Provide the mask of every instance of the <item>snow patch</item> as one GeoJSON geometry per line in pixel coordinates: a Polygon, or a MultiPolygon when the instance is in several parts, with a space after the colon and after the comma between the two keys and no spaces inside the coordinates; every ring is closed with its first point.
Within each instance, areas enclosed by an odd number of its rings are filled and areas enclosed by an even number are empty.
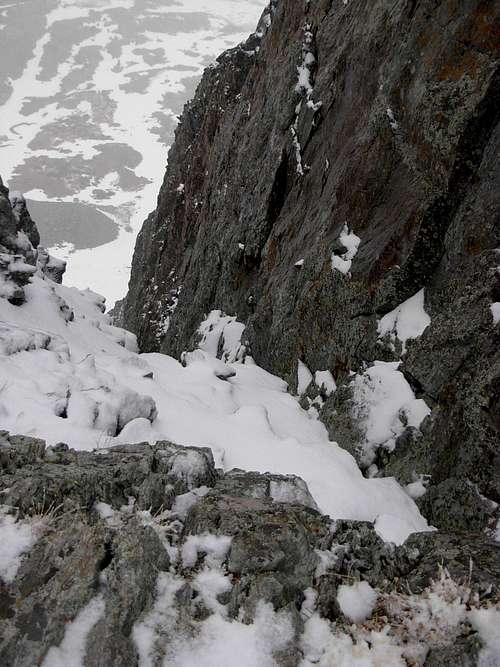
{"type": "Polygon", "coordinates": [[[221,569],[205,567],[193,578],[193,589],[199,593],[200,597],[207,609],[213,613],[226,616],[227,612],[226,607],[219,602],[217,597],[232,590],[232,585],[228,577],[223,573],[221,569]]]}
{"type": "Polygon", "coordinates": [[[500,321],[500,302],[495,302],[490,305],[490,308],[494,323],[494,324],[498,324],[500,321]]]}
{"type": "Polygon", "coordinates": [[[316,371],[314,376],[315,382],[319,389],[327,396],[329,396],[336,391],[336,385],[335,381],[331,372],[327,370],[323,371],[316,371]]]}
{"type": "Polygon", "coordinates": [[[33,546],[37,540],[36,533],[36,522],[27,520],[23,521],[19,521],[13,516],[8,513],[8,508],[0,506],[0,579],[8,584],[13,582],[15,578],[22,561],[22,556],[28,552],[33,546]]]}
{"type": "Polygon", "coordinates": [[[399,546],[403,544],[411,533],[418,532],[407,520],[389,513],[378,516],[374,524],[375,531],[384,542],[392,543],[399,546]]]}
{"type": "Polygon", "coordinates": [[[338,271],[344,275],[349,275],[352,264],[352,261],[357,253],[362,240],[354,232],[350,231],[347,224],[345,224],[339,238],[340,243],[346,248],[346,252],[345,252],[339,256],[334,253],[331,256],[331,261],[332,269],[338,271]]]}
{"type": "Polygon", "coordinates": [[[140,623],[136,623],[133,628],[132,636],[139,655],[139,667],[152,667],[157,664],[155,652],[155,643],[160,633],[164,633],[169,629],[173,627],[177,618],[177,610],[175,606],[175,595],[185,583],[183,579],[171,573],[160,573],[157,580],[156,591],[156,598],[153,608],[140,623]]]}
{"type": "Polygon", "coordinates": [[[389,120],[389,123],[393,131],[396,131],[398,128],[398,124],[395,118],[394,112],[393,112],[391,108],[387,108],[386,110],[386,114],[389,120]]]}
{"type": "Polygon", "coordinates": [[[470,623],[478,632],[484,645],[479,654],[479,667],[494,667],[500,664],[500,607],[489,607],[491,608],[473,609],[469,612],[468,617],[470,623]]]}
{"type": "Polygon", "coordinates": [[[344,615],[352,621],[356,623],[361,623],[368,619],[371,615],[377,599],[377,593],[365,580],[351,585],[341,585],[338,590],[337,599],[341,610],[344,615]]]}
{"type": "Polygon", "coordinates": [[[203,497],[210,491],[210,487],[202,486],[180,495],[176,496],[171,512],[175,516],[184,521],[191,508],[197,503],[199,499],[203,497]]]}
{"type": "Polygon", "coordinates": [[[105,610],[105,604],[103,595],[98,595],[89,602],[78,614],[75,619],[67,624],[63,641],[59,646],[50,648],[42,664],[42,667],[84,667],[84,663],[86,652],[86,646],[88,635],[104,614],[105,610]]]}
{"type": "Polygon", "coordinates": [[[311,24],[305,24],[303,31],[302,56],[302,63],[297,67],[298,79],[295,89],[297,93],[305,94],[309,100],[313,93],[312,76],[312,70],[316,62],[316,59],[312,51],[313,41],[314,37],[311,24]]]}
{"type": "Polygon", "coordinates": [[[236,655],[238,667],[276,667],[275,654],[285,649],[288,643],[292,641],[294,634],[293,626],[289,617],[285,612],[275,612],[270,604],[258,602],[254,622],[248,625],[238,620],[229,621],[218,614],[212,615],[202,625],[194,642],[181,637],[169,648],[165,662],[170,667],[192,667],[196,664],[200,667],[218,667],[234,665],[236,655]]]}
{"type": "Polygon", "coordinates": [[[425,330],[430,325],[431,320],[424,307],[425,293],[425,289],[421,290],[386,315],[379,321],[378,328],[379,339],[387,335],[394,346],[394,342],[397,338],[402,344],[402,353],[406,353],[406,345],[408,340],[414,339],[420,337],[425,330]]]}
{"type": "Polygon", "coordinates": [[[313,379],[313,375],[306,365],[300,360],[298,360],[297,375],[297,382],[298,380],[297,389],[298,395],[301,396],[306,392],[313,379]]]}
{"type": "Polygon", "coordinates": [[[228,316],[224,314],[219,310],[213,310],[201,324],[198,329],[198,333],[201,338],[198,345],[200,349],[208,353],[214,357],[220,357],[224,362],[231,363],[242,360],[245,356],[246,348],[241,342],[241,338],[245,329],[245,325],[237,320],[236,316],[228,316]]]}
{"type": "Polygon", "coordinates": [[[369,630],[353,637],[349,634],[333,629],[330,623],[315,613],[306,621],[304,631],[300,641],[304,657],[301,667],[405,667],[407,663],[403,658],[404,648],[398,645],[389,635],[388,627],[381,631],[369,630]]]}
{"type": "Polygon", "coordinates": [[[207,534],[202,535],[192,535],[188,536],[182,547],[182,563],[184,568],[191,568],[195,566],[197,562],[199,554],[204,554],[205,558],[205,563],[210,567],[219,567],[224,559],[231,545],[232,537],[207,534]]]}
{"type": "Polygon", "coordinates": [[[353,391],[353,415],[358,421],[364,433],[363,456],[363,463],[367,465],[372,464],[375,454],[375,450],[379,447],[383,447],[391,451],[395,449],[397,437],[402,434],[406,426],[418,428],[423,420],[431,411],[423,399],[417,399],[403,374],[398,369],[398,362],[385,362],[377,361],[363,373],[356,375],[352,383],[353,391]]]}
{"type": "MultiPolygon", "coordinates": [[[[35,277],[26,290],[27,302],[18,308],[0,299],[0,318],[8,329],[29,332],[27,348],[8,355],[0,353],[2,427],[13,433],[23,433],[46,440],[49,446],[63,441],[78,449],[106,448],[114,444],[168,440],[179,444],[211,448],[217,459],[217,465],[228,471],[234,468],[298,476],[304,479],[321,512],[335,519],[374,521],[379,515],[392,514],[408,522],[408,532],[430,529],[406,491],[392,479],[365,479],[351,454],[330,441],[325,426],[302,408],[283,380],[263,370],[247,355],[244,360],[225,363],[213,355],[221,353],[230,360],[236,357],[243,325],[220,311],[213,312],[201,330],[202,348],[185,355],[185,365],[163,354],[137,354],[131,345],[121,345],[104,311],[103,298],[90,291],[81,291],[35,277]],[[66,315],[70,310],[75,314],[71,322],[66,315]]],[[[192,490],[200,485],[199,477],[188,460],[178,461],[178,473],[188,478],[192,490]]],[[[364,419],[375,418],[378,409],[370,379],[364,389],[374,402],[364,419]]],[[[410,404],[405,412],[412,422],[419,422],[410,404]]],[[[333,387],[333,380],[325,374],[316,379],[333,387]]],[[[395,434],[389,428],[389,434],[380,438],[381,443],[395,434]]],[[[310,377],[302,368],[304,383],[310,382],[310,377]]],[[[390,372],[402,380],[402,375],[389,368],[390,372]]],[[[400,404],[393,404],[393,418],[400,404]]]]}

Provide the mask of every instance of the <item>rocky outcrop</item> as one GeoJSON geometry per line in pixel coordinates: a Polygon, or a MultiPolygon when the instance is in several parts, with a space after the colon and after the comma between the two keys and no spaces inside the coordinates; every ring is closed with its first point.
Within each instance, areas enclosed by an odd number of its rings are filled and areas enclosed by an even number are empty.
{"type": "Polygon", "coordinates": [[[58,284],[62,283],[63,278],[66,268],[66,262],[50,255],[46,249],[39,246],[37,252],[37,269],[46,277],[58,284]]]}
{"type": "Polygon", "coordinates": [[[26,235],[28,239],[34,248],[38,247],[40,243],[40,236],[36,224],[32,219],[27,208],[24,196],[18,192],[11,192],[9,197],[12,208],[12,212],[16,221],[16,229],[17,233],[22,232],[26,235]]]}
{"type": "MultiPolygon", "coordinates": [[[[499,427],[500,330],[491,307],[500,301],[499,262],[499,81],[498,6],[492,0],[339,2],[272,1],[250,41],[223,54],[205,74],[193,101],[184,109],[157,206],[144,225],[137,242],[128,297],[124,309],[124,325],[137,333],[142,350],[160,350],[177,356],[190,347],[199,324],[212,309],[220,309],[246,323],[245,344],[258,363],[289,380],[294,389],[299,359],[313,372],[330,370],[339,388],[350,381],[349,374],[378,359],[400,359],[378,340],[378,320],[423,288],[431,323],[420,338],[409,342],[400,368],[419,398],[433,410],[409,447],[409,433],[390,456],[378,461],[378,474],[394,474],[404,483],[422,475],[430,476],[432,491],[421,505],[435,524],[450,529],[467,527],[458,505],[439,511],[452,498],[463,498],[463,485],[476,490],[485,507],[500,502],[499,427]]],[[[339,439],[340,414],[343,433],[355,450],[362,438],[349,407],[349,387],[326,401],[321,413],[333,439],[339,439]]]]}
{"type": "MultiPolygon", "coordinates": [[[[155,648],[148,664],[160,665],[180,633],[195,639],[205,620],[214,614],[252,624],[265,602],[294,625],[294,633],[275,658],[278,665],[297,666],[303,653],[299,639],[307,620],[307,601],[314,592],[322,618],[336,622],[338,628],[353,628],[338,603],[338,588],[347,581],[364,581],[379,591],[379,615],[402,613],[400,607],[408,589],[419,596],[439,574],[439,566],[447,567],[455,581],[468,581],[471,604],[480,599],[487,606],[495,597],[500,574],[499,548],[483,536],[427,533],[412,536],[403,547],[383,543],[370,524],[343,521],[334,523],[318,512],[304,482],[296,477],[216,470],[210,449],[184,448],[165,442],[149,445],[126,445],[93,452],[76,452],[62,444],[47,448],[42,440],[0,434],[0,495],[3,504],[0,520],[17,515],[18,525],[30,526],[35,536],[14,570],[0,578],[0,662],[11,667],[64,664],[65,651],[79,651],[86,666],[138,665],[144,650],[143,627],[155,648]],[[211,576],[224,584],[213,598],[200,585],[200,576],[211,576]]],[[[452,660],[456,646],[452,635],[444,642],[435,638],[414,639],[425,655],[440,655],[441,663],[430,660],[424,664],[457,665],[452,660]]],[[[477,633],[465,626],[458,632],[471,665],[482,645],[477,633]]],[[[409,644],[411,632],[402,638],[409,644]]]]}
{"type": "Polygon", "coordinates": [[[29,283],[31,278],[37,272],[60,284],[66,267],[66,263],[53,257],[43,248],[39,247],[40,239],[38,230],[28,211],[24,197],[19,193],[10,193],[0,178],[0,298],[6,298],[14,305],[21,305],[25,300],[24,287],[29,283]]]}
{"type": "Polygon", "coordinates": [[[3,184],[0,177],[0,297],[8,298],[11,303],[18,305],[24,302],[24,287],[35,272],[36,255],[28,234],[34,238],[36,234],[33,230],[33,223],[24,206],[22,206],[20,200],[16,198],[14,210],[9,197],[9,191],[3,184]]]}

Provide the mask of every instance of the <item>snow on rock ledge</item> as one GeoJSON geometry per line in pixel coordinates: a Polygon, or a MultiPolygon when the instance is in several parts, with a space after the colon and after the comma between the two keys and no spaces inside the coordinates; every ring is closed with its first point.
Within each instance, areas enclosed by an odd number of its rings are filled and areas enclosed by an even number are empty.
{"type": "Polygon", "coordinates": [[[396,340],[401,344],[401,353],[405,354],[407,341],[419,337],[432,322],[424,307],[425,290],[422,289],[395,309],[383,317],[380,321],[378,327],[379,338],[388,337],[392,345],[394,352],[396,340]]]}
{"type": "Polygon", "coordinates": [[[357,421],[364,435],[362,462],[366,466],[372,463],[375,455],[375,450],[379,447],[383,447],[389,451],[394,451],[397,437],[402,434],[406,426],[418,428],[424,419],[431,411],[423,399],[417,399],[403,374],[399,371],[397,362],[385,362],[377,361],[363,373],[356,375],[352,383],[353,391],[353,416],[357,421]]]}
{"type": "Polygon", "coordinates": [[[200,338],[198,343],[198,347],[212,356],[221,359],[225,362],[230,363],[237,361],[241,361],[245,357],[246,349],[241,340],[245,327],[243,323],[238,322],[236,317],[224,315],[221,310],[213,310],[201,324],[197,332],[200,338]]]}

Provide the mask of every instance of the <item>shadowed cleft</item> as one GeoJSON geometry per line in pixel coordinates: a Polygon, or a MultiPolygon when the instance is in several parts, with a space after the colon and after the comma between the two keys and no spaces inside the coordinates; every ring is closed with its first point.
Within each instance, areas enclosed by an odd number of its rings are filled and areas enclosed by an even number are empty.
{"type": "Polygon", "coordinates": [[[108,568],[113,560],[114,556],[113,548],[112,547],[111,542],[106,542],[104,545],[104,555],[99,563],[98,567],[100,572],[101,572],[108,568]]]}

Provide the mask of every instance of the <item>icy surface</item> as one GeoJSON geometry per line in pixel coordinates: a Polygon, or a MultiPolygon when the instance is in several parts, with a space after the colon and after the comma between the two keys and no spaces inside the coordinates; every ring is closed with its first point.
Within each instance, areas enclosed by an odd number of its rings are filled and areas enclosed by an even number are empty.
{"type": "Polygon", "coordinates": [[[295,504],[295,503],[311,507],[314,509],[318,509],[315,502],[311,497],[308,489],[304,481],[298,477],[294,479],[279,481],[271,481],[270,484],[269,494],[275,502],[295,504]]]}
{"type": "Polygon", "coordinates": [[[364,432],[365,441],[363,454],[365,463],[370,464],[373,460],[375,448],[383,446],[391,452],[396,445],[396,439],[404,430],[407,425],[418,428],[423,420],[431,411],[423,399],[417,399],[403,374],[399,371],[397,362],[385,362],[377,361],[363,373],[356,375],[353,381],[354,414],[364,432]]]}

